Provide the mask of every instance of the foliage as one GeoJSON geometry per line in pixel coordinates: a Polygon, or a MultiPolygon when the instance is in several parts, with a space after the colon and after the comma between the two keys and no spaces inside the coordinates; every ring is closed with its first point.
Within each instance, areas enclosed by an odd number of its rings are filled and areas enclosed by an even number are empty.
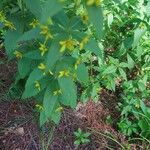
{"type": "Polygon", "coordinates": [[[75,132],[74,133],[76,141],[75,139],[74,143],[77,147],[78,146],[82,144],[85,144],[90,142],[89,138],[90,134],[91,133],[86,132],[84,133],[79,127],[78,130],[75,132]]]}
{"type": "Polygon", "coordinates": [[[121,113],[121,117],[118,126],[121,132],[129,136],[136,134],[150,138],[150,109],[147,102],[150,97],[150,38],[149,40],[150,32],[149,24],[150,22],[150,1],[146,0],[107,0],[103,1],[99,0],[62,0],[58,1],[48,0],[20,0],[11,2],[13,5],[7,9],[8,1],[2,0],[1,7],[3,6],[4,10],[0,12],[0,27],[4,36],[4,43],[6,52],[10,59],[16,58],[18,62],[18,73],[16,77],[16,83],[19,83],[21,79],[26,81],[22,98],[25,99],[33,97],[37,100],[37,105],[40,111],[40,124],[43,125],[47,120],[51,120],[58,124],[62,113],[64,106],[69,106],[74,109],[77,103],[77,99],[81,99],[85,103],[91,96],[94,101],[98,101],[99,94],[103,88],[114,92],[120,88],[119,99],[120,101],[118,105],[121,113]]]}

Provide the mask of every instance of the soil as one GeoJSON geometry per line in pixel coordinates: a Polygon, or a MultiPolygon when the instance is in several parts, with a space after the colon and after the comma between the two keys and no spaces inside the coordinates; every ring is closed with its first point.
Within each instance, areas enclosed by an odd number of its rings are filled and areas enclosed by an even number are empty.
{"type": "MultiPolygon", "coordinates": [[[[48,141],[48,137],[50,128],[52,127],[54,128],[50,142],[47,146],[47,150],[107,150],[111,149],[116,150],[121,150],[121,145],[127,144],[124,136],[120,134],[117,130],[116,123],[120,115],[116,108],[117,104],[117,98],[114,93],[110,93],[106,90],[102,89],[100,96],[100,101],[96,104],[91,100],[86,104],[78,103],[76,110],[71,110],[65,107],[60,124],[57,126],[53,126],[52,124],[48,124],[42,129],[38,126],[37,115],[34,110],[34,101],[30,102],[24,102],[20,100],[4,99],[1,95],[6,94],[10,86],[13,81],[16,67],[14,62],[10,64],[4,63],[0,65],[0,79],[2,83],[0,87],[0,144],[0,150],[42,150],[42,141],[48,141]],[[77,148],[74,144],[75,138],[73,132],[80,128],[85,132],[91,132],[90,143],[82,145],[77,148]],[[109,124],[106,120],[108,116],[112,117],[113,122],[109,124]],[[118,143],[113,141],[114,138],[118,143]]],[[[136,150],[136,145],[133,144],[131,149],[136,150]]]]}

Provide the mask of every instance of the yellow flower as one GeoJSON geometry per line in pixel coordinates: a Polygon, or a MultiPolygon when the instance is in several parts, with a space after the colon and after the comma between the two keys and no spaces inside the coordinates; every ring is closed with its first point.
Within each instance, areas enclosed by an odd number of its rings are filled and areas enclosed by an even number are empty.
{"type": "Polygon", "coordinates": [[[37,67],[41,70],[45,70],[46,66],[42,63],[39,63],[41,64],[37,67]]]}
{"type": "Polygon", "coordinates": [[[73,81],[75,81],[77,78],[77,76],[75,72],[72,76],[73,81]]]}
{"type": "Polygon", "coordinates": [[[40,91],[41,90],[41,86],[39,82],[37,81],[35,81],[35,87],[40,91]]]}
{"type": "Polygon", "coordinates": [[[93,6],[94,5],[98,7],[99,6],[100,6],[103,0],[87,0],[87,3],[85,3],[89,6],[93,6]]]}
{"type": "Polygon", "coordinates": [[[4,11],[0,11],[0,22],[2,22],[6,21],[6,18],[4,13],[2,12],[4,11]]]}
{"type": "Polygon", "coordinates": [[[29,25],[33,27],[31,28],[34,28],[38,26],[39,25],[39,21],[37,19],[33,19],[33,20],[29,25]]]}
{"type": "Polygon", "coordinates": [[[62,41],[59,42],[59,43],[61,46],[60,52],[63,52],[67,49],[71,51],[72,51],[77,44],[77,41],[70,39],[62,41]]]}
{"type": "Polygon", "coordinates": [[[81,15],[83,22],[84,23],[86,24],[87,23],[89,19],[88,15],[86,11],[84,11],[81,15]]]}
{"type": "Polygon", "coordinates": [[[49,32],[49,30],[48,26],[44,25],[41,26],[41,30],[40,34],[45,35],[49,32]]]}
{"type": "Polygon", "coordinates": [[[53,92],[53,94],[54,96],[62,94],[62,90],[60,89],[53,92]]]}
{"type": "Polygon", "coordinates": [[[54,111],[57,112],[61,112],[65,109],[61,106],[59,107],[54,111]]]}
{"type": "Polygon", "coordinates": [[[5,27],[8,27],[9,29],[16,30],[16,29],[13,23],[9,21],[5,20],[4,23],[5,27]]]}
{"type": "Polygon", "coordinates": [[[144,23],[140,23],[139,27],[140,29],[144,29],[145,28],[145,24],[144,23]]]}
{"type": "Polygon", "coordinates": [[[139,104],[135,104],[135,107],[139,109],[140,107],[140,105],[139,104]]]}
{"type": "Polygon", "coordinates": [[[89,40],[89,36],[86,36],[86,38],[85,36],[79,45],[79,49],[81,50],[85,47],[83,46],[87,44],[89,40]]]}
{"type": "Polygon", "coordinates": [[[70,71],[68,70],[64,70],[59,72],[59,77],[58,75],[59,78],[64,77],[68,77],[70,73],[70,71]]]}
{"type": "Polygon", "coordinates": [[[17,56],[15,57],[19,59],[23,57],[23,54],[20,52],[16,50],[14,53],[14,55],[17,56]]]}
{"type": "Polygon", "coordinates": [[[46,39],[47,40],[53,38],[53,37],[48,27],[49,26],[43,25],[41,26],[41,30],[40,34],[45,35],[46,39]]]}
{"type": "Polygon", "coordinates": [[[37,104],[35,105],[38,110],[40,111],[44,110],[43,106],[39,104],[37,104]]]}
{"type": "Polygon", "coordinates": [[[53,37],[53,36],[49,31],[46,35],[46,40],[54,38],[53,37]]]}
{"type": "Polygon", "coordinates": [[[97,7],[100,6],[103,0],[95,0],[95,4],[97,7]]]}
{"type": "Polygon", "coordinates": [[[75,68],[76,70],[78,66],[81,62],[81,59],[78,59],[75,64],[75,68]]]}
{"type": "Polygon", "coordinates": [[[41,55],[42,57],[45,53],[45,51],[46,53],[48,49],[47,48],[45,44],[39,43],[40,45],[39,50],[41,51],[41,55]]]}
{"type": "Polygon", "coordinates": [[[94,5],[95,0],[87,0],[87,3],[85,3],[89,6],[94,5]]]}

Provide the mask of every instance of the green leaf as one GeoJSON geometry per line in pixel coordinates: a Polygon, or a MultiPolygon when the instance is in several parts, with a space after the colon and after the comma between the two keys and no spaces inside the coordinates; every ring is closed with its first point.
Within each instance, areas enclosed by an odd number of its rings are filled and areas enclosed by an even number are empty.
{"type": "Polygon", "coordinates": [[[102,38],[103,34],[103,14],[102,9],[103,8],[94,6],[91,6],[87,7],[87,9],[89,17],[90,22],[92,23],[95,28],[96,32],[97,33],[95,33],[98,39],[100,40],[102,38]]]}
{"type": "Polygon", "coordinates": [[[7,55],[11,57],[14,49],[18,46],[17,43],[17,42],[21,35],[22,34],[16,31],[8,31],[5,35],[4,39],[5,38],[4,44],[6,51],[7,55]]]}
{"type": "Polygon", "coordinates": [[[146,27],[142,28],[137,28],[134,32],[134,39],[132,47],[135,48],[138,44],[140,40],[145,33],[147,29],[146,27]]]}
{"type": "Polygon", "coordinates": [[[67,106],[71,106],[69,107],[75,108],[77,103],[77,90],[75,84],[71,78],[69,77],[61,77],[63,78],[59,78],[58,80],[60,88],[62,91],[61,100],[62,104],[66,105],[67,106]]]}
{"type": "Polygon", "coordinates": [[[88,139],[82,138],[81,140],[83,144],[85,143],[89,143],[91,141],[88,139]]]}
{"type": "Polygon", "coordinates": [[[59,112],[53,111],[51,116],[51,120],[55,122],[54,123],[58,125],[61,119],[61,112],[59,112]]]}
{"type": "Polygon", "coordinates": [[[139,46],[136,48],[136,55],[138,59],[141,59],[141,57],[143,53],[143,48],[139,46]]]}
{"type": "Polygon", "coordinates": [[[24,54],[23,57],[26,58],[32,59],[35,60],[33,59],[38,60],[43,59],[43,58],[39,52],[37,51],[39,50],[32,50],[34,51],[30,51],[24,54]]]}
{"type": "Polygon", "coordinates": [[[128,67],[128,63],[122,62],[118,65],[122,68],[127,68],[128,67]]]}
{"type": "Polygon", "coordinates": [[[128,49],[132,48],[133,40],[134,42],[134,37],[132,36],[128,36],[130,37],[126,37],[123,42],[125,48],[128,49]]]}
{"type": "Polygon", "coordinates": [[[146,9],[146,13],[149,18],[150,16],[150,0],[147,4],[146,9]]]}
{"type": "Polygon", "coordinates": [[[77,69],[77,77],[80,82],[87,83],[89,80],[88,70],[86,66],[84,65],[86,64],[80,64],[77,69]]]}
{"type": "Polygon", "coordinates": [[[65,27],[66,28],[67,27],[69,23],[69,19],[65,12],[64,11],[63,9],[62,11],[61,11],[55,15],[55,18],[54,18],[56,22],[59,22],[57,23],[65,27]]]}
{"type": "Polygon", "coordinates": [[[112,13],[108,13],[107,18],[108,25],[109,29],[111,24],[112,24],[113,20],[113,14],[112,13]]]}
{"type": "Polygon", "coordinates": [[[134,68],[135,62],[134,61],[128,53],[127,56],[128,68],[130,69],[134,68]]]}
{"type": "Polygon", "coordinates": [[[35,81],[36,81],[40,82],[41,86],[41,90],[45,87],[47,83],[46,82],[45,80],[41,80],[43,77],[43,73],[38,69],[34,69],[31,73],[28,78],[25,86],[25,90],[22,97],[23,99],[32,97],[33,96],[37,95],[40,91],[36,88],[35,87],[35,81]]]}
{"type": "Polygon", "coordinates": [[[38,18],[41,16],[42,8],[41,9],[41,4],[40,0],[24,0],[24,4],[25,3],[27,8],[38,18]]]}
{"type": "Polygon", "coordinates": [[[110,86],[111,90],[115,91],[116,85],[115,81],[114,80],[110,80],[110,86]]]}
{"type": "Polygon", "coordinates": [[[40,112],[40,127],[44,125],[47,121],[48,120],[45,114],[45,111],[44,110],[40,112]]]}
{"type": "Polygon", "coordinates": [[[97,41],[96,40],[91,38],[87,44],[85,45],[85,49],[92,52],[103,60],[104,58],[102,49],[100,49],[100,48],[97,41]]]}
{"type": "Polygon", "coordinates": [[[78,132],[81,136],[82,132],[81,128],[78,128],[78,132]]]}
{"type": "Polygon", "coordinates": [[[50,49],[49,49],[46,61],[46,67],[48,68],[46,68],[48,72],[49,68],[51,70],[53,70],[55,66],[54,67],[55,64],[60,58],[62,54],[60,52],[60,47],[58,43],[53,41],[51,44],[50,49]]]}
{"type": "Polygon", "coordinates": [[[113,65],[110,65],[112,66],[108,66],[104,71],[103,74],[108,74],[115,73],[117,69],[117,67],[113,65]]]}
{"type": "Polygon", "coordinates": [[[147,114],[147,108],[142,100],[140,100],[140,106],[144,114],[147,114]]]}
{"type": "Polygon", "coordinates": [[[123,78],[123,79],[127,80],[127,77],[125,71],[121,68],[119,68],[119,72],[120,74],[123,78]]]}
{"type": "Polygon", "coordinates": [[[36,28],[32,29],[24,33],[18,40],[18,42],[23,41],[28,41],[33,39],[37,39],[38,38],[40,34],[39,35],[40,31],[40,28],[36,28]]]}
{"type": "Polygon", "coordinates": [[[19,74],[22,79],[26,77],[28,74],[31,68],[31,60],[26,58],[23,58],[19,60],[18,63],[18,70],[19,74]]]}
{"type": "Polygon", "coordinates": [[[138,82],[138,87],[141,92],[143,92],[146,88],[145,84],[141,81],[138,82]]]}
{"type": "Polygon", "coordinates": [[[81,144],[81,141],[79,140],[77,140],[73,143],[78,146],[81,144]]]}
{"type": "Polygon", "coordinates": [[[46,116],[49,118],[51,117],[52,113],[53,112],[55,108],[57,103],[58,103],[58,97],[56,94],[54,97],[53,92],[58,89],[57,87],[55,90],[53,86],[57,86],[55,84],[57,83],[51,82],[50,86],[47,87],[44,97],[43,105],[44,107],[46,116]]]}
{"type": "Polygon", "coordinates": [[[80,137],[81,135],[78,131],[76,132],[74,132],[74,134],[76,137],[80,137]]]}
{"type": "Polygon", "coordinates": [[[60,11],[61,11],[62,7],[60,3],[59,4],[58,0],[47,0],[44,5],[43,8],[41,16],[41,21],[42,23],[46,23],[50,17],[52,17],[60,11]]]}
{"type": "Polygon", "coordinates": [[[86,138],[87,138],[92,134],[88,132],[86,132],[86,134],[85,132],[83,136],[86,138]]]}
{"type": "MultiPolygon", "coordinates": [[[[150,130],[150,128],[148,122],[144,119],[140,120],[139,120],[138,124],[142,131],[147,131],[150,130]]],[[[149,132],[150,132],[150,131],[149,131],[149,132]]]]}

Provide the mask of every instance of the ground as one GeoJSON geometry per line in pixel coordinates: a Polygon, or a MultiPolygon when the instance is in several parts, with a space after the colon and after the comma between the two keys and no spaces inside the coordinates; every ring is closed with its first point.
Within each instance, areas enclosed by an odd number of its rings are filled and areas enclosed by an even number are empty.
{"type": "MultiPolygon", "coordinates": [[[[38,115],[35,111],[35,100],[28,101],[24,101],[15,98],[12,93],[12,85],[16,71],[16,67],[15,62],[9,63],[5,58],[4,54],[0,53],[1,59],[4,63],[0,64],[0,150],[110,150],[108,149],[117,150],[121,150],[124,148],[128,150],[127,147],[129,144],[126,137],[118,132],[117,127],[117,122],[120,115],[116,108],[117,102],[118,102],[116,94],[103,89],[101,92],[99,101],[96,105],[91,99],[87,104],[78,103],[76,110],[72,110],[68,108],[64,110],[60,124],[56,126],[51,123],[46,124],[41,130],[38,124],[38,115]],[[77,130],[80,127],[83,131],[87,131],[91,133],[90,139],[91,143],[75,147],[74,142],[75,138],[73,132],[77,130]],[[112,117],[113,122],[107,123],[108,116],[112,117]]],[[[143,150],[143,145],[139,146],[138,144],[130,144],[130,149],[135,150],[143,150]]]]}

